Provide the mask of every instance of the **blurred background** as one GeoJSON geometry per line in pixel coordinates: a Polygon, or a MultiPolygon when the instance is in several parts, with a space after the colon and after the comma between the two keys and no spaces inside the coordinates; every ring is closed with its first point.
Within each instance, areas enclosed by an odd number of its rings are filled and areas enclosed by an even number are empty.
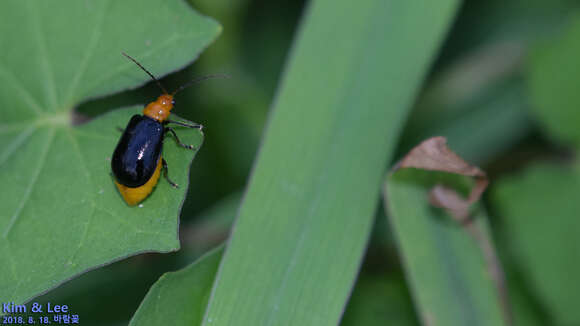
{"type": "MultiPolygon", "coordinates": [[[[542,237],[529,228],[526,235],[514,234],[513,220],[502,218],[508,211],[516,217],[522,211],[510,206],[510,192],[521,193],[509,182],[547,188],[540,181],[513,180],[539,162],[548,162],[553,170],[575,169],[575,151],[580,138],[580,110],[577,91],[580,80],[580,32],[580,5],[578,1],[500,0],[472,1],[464,2],[431,70],[400,139],[397,159],[423,139],[436,135],[447,136],[451,148],[489,173],[492,185],[484,200],[490,216],[494,237],[507,274],[517,325],[580,325],[580,317],[568,316],[559,303],[554,289],[539,285],[527,252],[519,251],[518,245],[527,241],[542,243],[542,237]],[[566,78],[559,75],[559,69],[566,72],[566,78]]],[[[201,13],[214,18],[223,25],[223,33],[193,65],[162,80],[167,89],[173,89],[196,76],[218,73],[230,74],[232,79],[207,81],[189,89],[177,96],[175,113],[205,126],[205,142],[192,165],[190,189],[182,211],[180,235],[182,250],[169,254],[142,254],[87,273],[66,283],[38,300],[66,303],[79,314],[83,325],[126,325],[150,287],[165,272],[180,269],[208,250],[224,242],[234,218],[260,142],[260,138],[296,31],[305,6],[304,1],[225,0],[192,0],[190,4],[201,13]]],[[[418,322],[382,205],[377,208],[376,223],[358,281],[343,320],[343,325],[414,325],[418,322]]],[[[140,89],[85,103],[76,109],[79,113],[92,117],[115,108],[150,102],[160,93],[157,86],[150,83],[140,89]]],[[[565,277],[564,272],[580,271],[579,262],[563,266],[556,265],[575,257],[580,261],[578,243],[569,239],[570,248],[551,248],[559,252],[574,249],[552,265],[554,278],[565,277]]],[[[575,301],[571,290],[580,290],[577,284],[561,296],[562,300],[575,301]]],[[[540,202],[532,192],[524,200],[540,202]]],[[[569,214],[572,207],[560,214],[569,214]]],[[[580,231],[575,223],[571,229],[580,231]]],[[[557,229],[552,236],[558,239],[557,229]]]]}

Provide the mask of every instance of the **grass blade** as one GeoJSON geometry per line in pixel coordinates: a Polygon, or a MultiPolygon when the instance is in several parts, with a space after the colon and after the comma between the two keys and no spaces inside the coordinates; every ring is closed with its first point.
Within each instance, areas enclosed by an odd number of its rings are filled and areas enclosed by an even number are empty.
{"type": "Polygon", "coordinates": [[[203,317],[203,312],[208,300],[212,282],[214,278],[221,257],[223,245],[217,249],[213,250],[195,262],[185,268],[178,271],[164,274],[151,288],[130,322],[129,326],[142,325],[198,325],[203,317]],[[189,284],[192,286],[183,286],[189,284]]]}
{"type": "Polygon", "coordinates": [[[228,246],[218,273],[203,325],[334,325],[338,323],[353,283],[370,230],[385,167],[392,154],[400,128],[434,53],[455,11],[457,1],[449,0],[435,3],[375,0],[354,4],[350,1],[317,0],[310,3],[290,59],[253,173],[228,246]]]}
{"type": "Polygon", "coordinates": [[[436,138],[432,138],[417,146],[397,164],[398,169],[387,177],[385,189],[385,204],[395,237],[397,241],[415,302],[423,325],[503,325],[511,321],[511,312],[508,305],[503,274],[489,235],[486,215],[481,209],[469,211],[469,205],[478,199],[488,182],[483,172],[476,167],[470,166],[460,158],[447,150],[434,146],[436,138]],[[454,188],[466,193],[467,180],[465,176],[476,176],[476,182],[468,197],[459,195],[454,188]],[[450,214],[433,206],[446,207],[450,214]]]}

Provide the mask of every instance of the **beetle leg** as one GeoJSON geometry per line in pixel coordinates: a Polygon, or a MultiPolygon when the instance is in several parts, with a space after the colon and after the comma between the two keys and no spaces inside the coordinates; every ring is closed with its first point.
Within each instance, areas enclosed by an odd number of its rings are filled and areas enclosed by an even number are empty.
{"type": "Polygon", "coordinates": [[[179,145],[187,149],[196,150],[196,149],[197,148],[192,145],[183,144],[179,139],[176,133],[173,129],[169,127],[165,127],[165,131],[169,131],[173,135],[175,139],[178,144],[179,145]]]}
{"type": "Polygon", "coordinates": [[[119,127],[115,128],[120,132],[124,132],[126,130],[123,128],[119,127]]]}
{"type": "Polygon", "coordinates": [[[162,165],[163,173],[164,177],[172,187],[177,188],[179,187],[178,184],[175,183],[170,180],[168,176],[168,169],[167,162],[162,157],[162,165]]]}
{"type": "Polygon", "coordinates": [[[166,120],[166,123],[171,123],[186,127],[191,128],[200,129],[200,131],[203,127],[202,125],[198,124],[190,124],[178,121],[168,120],[166,120]]]}

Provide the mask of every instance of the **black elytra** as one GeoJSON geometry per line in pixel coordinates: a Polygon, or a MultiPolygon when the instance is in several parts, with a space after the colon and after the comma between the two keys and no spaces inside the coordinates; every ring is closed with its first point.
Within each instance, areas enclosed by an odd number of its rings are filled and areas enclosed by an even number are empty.
{"type": "Polygon", "coordinates": [[[144,115],[134,115],[129,122],[124,131],[116,147],[112,157],[111,164],[112,170],[117,182],[131,188],[135,188],[143,185],[151,178],[155,171],[159,162],[161,156],[165,131],[164,125],[160,122],[154,119],[144,115]]]}

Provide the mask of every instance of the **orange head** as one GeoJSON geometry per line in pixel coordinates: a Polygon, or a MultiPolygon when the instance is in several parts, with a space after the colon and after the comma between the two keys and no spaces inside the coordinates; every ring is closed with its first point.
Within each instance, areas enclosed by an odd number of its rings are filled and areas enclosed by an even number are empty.
{"type": "Polygon", "coordinates": [[[172,95],[167,94],[163,94],[158,97],[156,101],[150,103],[144,108],[143,113],[144,115],[161,122],[165,121],[169,116],[174,103],[172,95]]]}

